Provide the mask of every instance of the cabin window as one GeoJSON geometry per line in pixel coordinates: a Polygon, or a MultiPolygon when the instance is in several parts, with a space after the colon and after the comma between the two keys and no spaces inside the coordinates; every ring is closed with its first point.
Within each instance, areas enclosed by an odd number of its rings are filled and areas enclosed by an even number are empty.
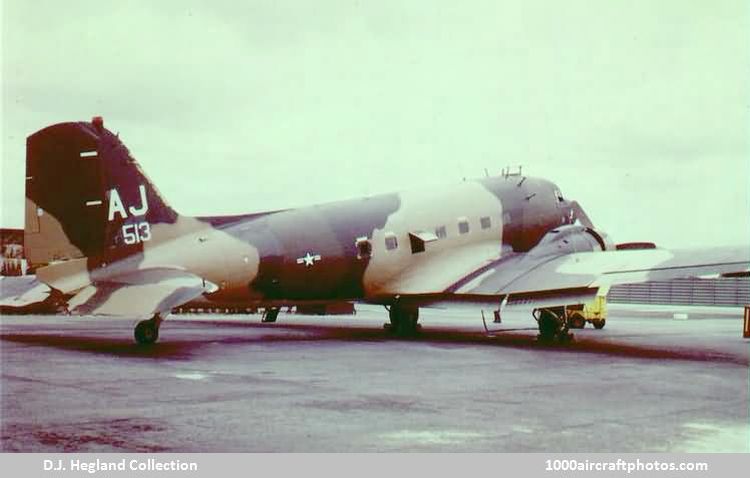
{"type": "Polygon", "coordinates": [[[398,247],[398,243],[397,238],[394,233],[388,233],[385,237],[385,245],[387,250],[393,250],[397,248],[398,247]]]}
{"type": "Polygon", "coordinates": [[[440,227],[436,227],[435,232],[436,237],[439,239],[443,239],[447,237],[446,227],[444,226],[438,226],[440,227]]]}
{"type": "Polygon", "coordinates": [[[480,218],[480,224],[482,229],[489,229],[491,226],[491,221],[490,217],[486,216],[480,218]]]}
{"type": "Polygon", "coordinates": [[[467,234],[469,231],[469,224],[468,219],[464,218],[460,218],[458,224],[459,235],[460,234],[467,234]]]}
{"type": "Polygon", "coordinates": [[[365,259],[371,257],[372,253],[372,245],[366,236],[357,238],[355,243],[357,251],[357,259],[365,259]]]}

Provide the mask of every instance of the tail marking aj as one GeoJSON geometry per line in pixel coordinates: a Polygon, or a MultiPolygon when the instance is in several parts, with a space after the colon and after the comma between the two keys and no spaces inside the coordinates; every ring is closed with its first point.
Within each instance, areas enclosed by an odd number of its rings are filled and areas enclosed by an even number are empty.
{"type": "MultiPolygon", "coordinates": [[[[109,198],[109,203],[108,220],[110,221],[114,220],[115,214],[119,214],[123,220],[128,218],[127,213],[124,205],[117,190],[118,189],[110,189],[109,198]]],[[[139,185],[139,190],[141,203],[140,207],[129,206],[128,210],[132,216],[141,216],[146,214],[148,210],[148,204],[145,187],[144,185],[139,185]]]]}

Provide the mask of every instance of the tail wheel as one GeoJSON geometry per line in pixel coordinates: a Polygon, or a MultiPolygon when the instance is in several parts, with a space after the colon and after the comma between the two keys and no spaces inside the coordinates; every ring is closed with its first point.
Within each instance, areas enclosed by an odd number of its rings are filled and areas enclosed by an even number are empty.
{"type": "Polygon", "coordinates": [[[574,312],[568,316],[568,324],[570,328],[579,329],[584,329],[586,322],[585,318],[582,313],[578,312],[574,312]]]}
{"type": "Polygon", "coordinates": [[[606,321],[605,319],[601,319],[592,322],[593,326],[597,329],[601,329],[605,327],[606,321]]]}
{"type": "Polygon", "coordinates": [[[152,318],[152,319],[141,321],[136,325],[134,332],[134,337],[136,342],[141,345],[150,345],[156,342],[159,336],[159,320],[152,318]]]}

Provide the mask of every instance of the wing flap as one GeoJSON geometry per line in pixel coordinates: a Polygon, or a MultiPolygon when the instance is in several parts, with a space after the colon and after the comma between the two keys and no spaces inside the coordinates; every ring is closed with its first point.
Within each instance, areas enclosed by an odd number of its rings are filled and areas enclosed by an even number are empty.
{"type": "MultiPolygon", "coordinates": [[[[577,304],[584,304],[594,299],[599,292],[598,288],[590,288],[582,287],[578,288],[538,291],[514,294],[488,294],[454,293],[410,294],[399,296],[399,302],[422,307],[454,307],[458,305],[464,305],[471,308],[482,307],[497,308],[500,303],[507,298],[506,307],[512,308],[516,307],[523,308],[530,306],[534,308],[577,304]]],[[[374,298],[369,302],[387,304],[391,302],[392,298],[385,296],[378,298],[374,298]]]]}

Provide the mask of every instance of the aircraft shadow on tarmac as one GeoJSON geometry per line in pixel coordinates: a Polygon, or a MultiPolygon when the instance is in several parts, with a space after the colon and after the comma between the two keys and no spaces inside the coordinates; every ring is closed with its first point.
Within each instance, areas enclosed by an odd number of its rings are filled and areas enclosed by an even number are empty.
{"type": "Polygon", "coordinates": [[[66,350],[126,357],[137,357],[151,359],[188,359],[200,355],[202,347],[210,345],[230,346],[304,342],[348,342],[352,343],[397,342],[450,348],[459,346],[504,347],[555,353],[584,353],[647,359],[713,362],[750,366],[749,358],[712,350],[697,350],[688,346],[664,348],[653,345],[637,345],[619,342],[614,338],[579,336],[573,342],[564,344],[555,343],[549,344],[537,342],[536,335],[529,329],[500,329],[491,337],[479,331],[459,331],[437,328],[424,328],[415,337],[399,338],[381,328],[345,327],[331,325],[289,324],[269,324],[221,321],[192,321],[172,325],[172,330],[165,329],[160,343],[152,345],[137,345],[129,338],[121,337],[82,335],[37,332],[29,333],[4,333],[0,335],[2,340],[25,345],[52,347],[66,350]],[[251,329],[255,334],[237,333],[224,334],[221,329],[251,329]],[[200,338],[188,337],[195,328],[212,331],[200,338]]]}

